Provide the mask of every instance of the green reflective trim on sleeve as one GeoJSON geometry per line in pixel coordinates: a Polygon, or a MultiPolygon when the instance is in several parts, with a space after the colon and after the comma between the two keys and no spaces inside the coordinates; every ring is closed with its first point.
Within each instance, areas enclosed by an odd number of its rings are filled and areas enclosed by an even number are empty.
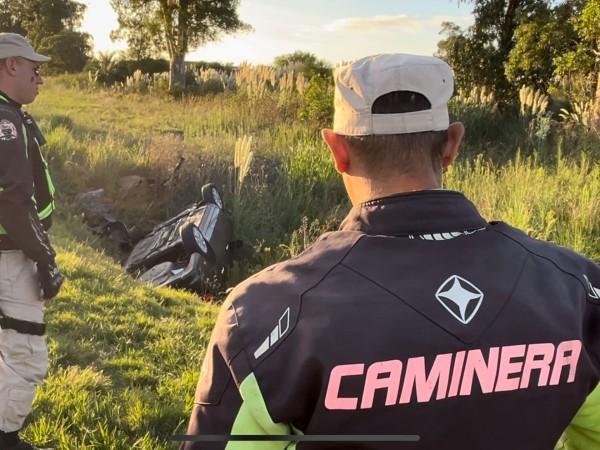
{"type": "Polygon", "coordinates": [[[55,208],[54,206],[54,202],[51,202],[45,209],[38,213],[39,218],[40,220],[44,220],[45,219],[51,215],[55,208]]]}
{"type": "Polygon", "coordinates": [[[588,450],[600,448],[600,383],[588,397],[569,425],[554,450],[588,450]]]}
{"type": "Polygon", "coordinates": [[[47,184],[48,182],[49,192],[53,199],[56,191],[49,172],[47,164],[46,165],[45,169],[47,184]]]}
{"type": "MultiPolygon", "coordinates": [[[[54,199],[55,189],[49,172],[48,165],[39,147],[39,143],[35,140],[43,164],[47,183],[51,200],[54,199]]],[[[50,216],[55,209],[55,205],[53,200],[46,206],[47,207],[38,213],[40,220],[45,219],[50,216]]]]}
{"type": "Polygon", "coordinates": [[[28,137],[26,128],[24,124],[22,126],[23,135],[24,135],[25,148],[26,158],[29,159],[28,156],[28,137]]]}
{"type": "MultiPolygon", "coordinates": [[[[39,151],[41,159],[44,165],[45,172],[48,185],[50,194],[52,198],[54,198],[55,190],[50,174],[47,161],[46,160],[41,150],[39,151]]],[[[39,142],[38,144],[38,149],[39,147],[39,142]]],[[[37,144],[37,139],[36,142],[37,144]]]]}
{"type": "MultiPolygon", "coordinates": [[[[49,217],[55,209],[54,197],[55,193],[55,189],[48,169],[48,165],[43,155],[40,150],[41,159],[44,166],[45,175],[51,199],[50,203],[41,211],[37,213],[41,221],[49,217]]],[[[27,159],[29,159],[28,150],[29,141],[28,137],[27,128],[23,122],[22,129],[25,146],[25,154],[27,159]]],[[[6,235],[7,233],[5,229],[0,224],[0,235],[6,235]]],[[[1,95],[0,96],[0,100],[9,103],[8,99],[1,95]]],[[[37,202],[34,195],[32,196],[32,200],[37,206],[37,202]]],[[[39,149],[39,144],[36,139],[35,141],[39,149]]],[[[0,186],[0,193],[4,188],[0,186]]]]}
{"type": "MultiPolygon", "coordinates": [[[[40,155],[44,168],[47,183],[51,199],[53,199],[55,194],[55,189],[49,172],[48,165],[40,149],[39,151],[40,155]]],[[[41,221],[47,218],[52,214],[55,209],[55,205],[53,200],[42,210],[37,213],[41,221]]],[[[28,139],[27,130],[24,124],[22,126],[25,144],[26,157],[28,158],[28,139]]],[[[35,204],[37,204],[37,202],[34,195],[32,199],[35,204]]],[[[39,145],[35,139],[36,144],[39,150],[39,145]]],[[[0,230],[0,234],[6,234],[6,232],[2,233],[0,230]]]]}
{"type": "MultiPolygon", "coordinates": [[[[265,402],[254,374],[250,374],[241,384],[239,389],[243,402],[232,427],[231,434],[236,435],[287,435],[291,434],[290,425],[281,423],[275,423],[270,416],[265,402]]],[[[264,441],[231,441],[226,445],[226,450],[276,450],[291,449],[295,448],[295,444],[285,441],[268,442],[264,441]]]]}

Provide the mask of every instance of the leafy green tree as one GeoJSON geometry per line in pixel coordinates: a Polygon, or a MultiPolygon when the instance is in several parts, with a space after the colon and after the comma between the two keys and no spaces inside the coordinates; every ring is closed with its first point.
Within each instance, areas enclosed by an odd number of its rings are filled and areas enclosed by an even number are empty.
{"type": "Polygon", "coordinates": [[[515,38],[516,42],[505,65],[507,79],[518,86],[524,85],[546,90],[551,83],[556,69],[555,59],[575,49],[579,38],[572,22],[573,17],[581,13],[583,1],[567,1],[552,8],[544,5],[540,7],[537,13],[526,20],[515,30],[515,38]]]}
{"type": "Polygon", "coordinates": [[[480,85],[484,85],[485,71],[481,71],[480,60],[480,55],[477,54],[473,40],[469,38],[468,34],[453,22],[443,22],[440,34],[446,37],[438,43],[438,50],[436,55],[443,59],[451,65],[454,71],[456,84],[459,89],[470,90],[474,87],[480,85]]]}
{"type": "Polygon", "coordinates": [[[1,32],[8,32],[17,33],[22,35],[26,35],[27,31],[23,27],[19,18],[12,13],[8,6],[10,3],[4,0],[0,0],[0,8],[2,8],[0,11],[0,28],[1,32]]]}
{"type": "Polygon", "coordinates": [[[89,62],[87,68],[95,72],[98,80],[99,81],[104,83],[112,81],[110,78],[114,73],[119,60],[118,59],[118,53],[114,51],[108,51],[104,52],[98,52],[96,56],[89,62]]]}
{"type": "Polygon", "coordinates": [[[48,63],[49,71],[54,72],[75,72],[81,70],[89,58],[91,50],[90,42],[91,38],[89,34],[76,31],[80,26],[86,5],[73,0],[0,0],[0,31],[19,33],[27,37],[34,47],[40,51],[48,54],[53,59],[48,63]]]}
{"type": "Polygon", "coordinates": [[[593,111],[593,121],[596,127],[600,130],[600,0],[588,0],[580,15],[573,19],[574,26],[581,39],[578,44],[576,49],[556,59],[557,69],[557,73],[562,73],[577,72],[585,74],[595,74],[597,80],[593,111]]]}
{"type": "Polygon", "coordinates": [[[115,32],[126,37],[130,44],[136,37],[147,43],[152,38],[160,37],[160,42],[164,44],[168,52],[170,63],[170,71],[169,88],[177,86],[185,87],[185,57],[188,51],[195,49],[207,43],[218,39],[221,35],[251,29],[251,27],[240,20],[237,13],[238,0],[111,0],[111,4],[118,15],[119,29],[115,32]],[[140,37],[140,33],[147,33],[147,37],[140,37]],[[140,23],[144,23],[143,32],[140,28],[140,23]]]}
{"type": "Polygon", "coordinates": [[[515,44],[515,32],[520,24],[536,13],[539,9],[549,3],[549,0],[459,0],[459,3],[473,3],[474,24],[464,32],[453,23],[445,23],[441,32],[447,36],[438,46],[438,55],[449,62],[462,76],[468,87],[475,85],[485,86],[493,91],[500,106],[505,106],[515,100],[517,95],[517,90],[507,78],[504,67],[515,44]]]}
{"type": "Polygon", "coordinates": [[[313,123],[316,127],[321,128],[328,127],[333,121],[334,109],[333,105],[334,91],[334,86],[333,79],[330,73],[328,76],[318,75],[314,75],[311,79],[309,88],[302,97],[298,113],[300,118],[313,123]]]}
{"type": "Polygon", "coordinates": [[[81,72],[90,58],[89,56],[92,52],[91,37],[88,33],[82,33],[69,30],[65,30],[56,34],[43,38],[37,49],[43,54],[48,55],[51,59],[48,68],[50,73],[56,73],[65,72],[74,73],[81,72]]]}
{"type": "Polygon", "coordinates": [[[291,69],[298,73],[302,73],[308,80],[315,76],[322,76],[326,77],[331,75],[332,68],[330,64],[325,61],[319,59],[312,53],[301,51],[295,51],[295,52],[278,56],[274,58],[273,64],[276,68],[284,70],[291,69]]]}
{"type": "Polygon", "coordinates": [[[117,14],[119,28],[110,32],[110,36],[113,41],[126,40],[128,48],[123,57],[134,60],[139,60],[153,58],[166,54],[166,47],[164,43],[164,39],[161,33],[160,22],[156,20],[156,16],[155,6],[152,2],[140,3],[139,8],[131,11],[129,2],[111,2],[117,14]]]}

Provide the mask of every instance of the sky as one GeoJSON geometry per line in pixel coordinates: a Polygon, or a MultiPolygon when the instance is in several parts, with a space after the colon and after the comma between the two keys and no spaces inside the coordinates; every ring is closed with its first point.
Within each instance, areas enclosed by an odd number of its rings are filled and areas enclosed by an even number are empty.
{"type": "MultiPolygon", "coordinates": [[[[241,34],[223,36],[218,43],[210,43],[195,51],[188,53],[186,61],[213,61],[238,64],[245,61],[254,64],[270,64],[276,56],[290,53],[299,50],[312,53],[333,65],[378,53],[409,53],[431,55],[436,51],[438,41],[442,38],[439,33],[442,21],[452,21],[464,28],[472,23],[471,7],[456,0],[240,0],[238,12],[240,19],[253,27],[253,31],[241,34]]],[[[93,35],[95,52],[126,50],[126,42],[112,42],[109,37],[110,31],[117,28],[116,16],[108,0],[78,0],[88,6],[81,29],[93,35]]]]}

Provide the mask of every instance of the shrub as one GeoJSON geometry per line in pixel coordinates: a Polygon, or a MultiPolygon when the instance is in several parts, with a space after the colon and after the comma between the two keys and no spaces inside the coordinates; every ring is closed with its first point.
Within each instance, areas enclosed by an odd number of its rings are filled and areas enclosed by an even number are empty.
{"type": "Polygon", "coordinates": [[[328,127],[332,126],[334,109],[333,106],[334,86],[332,77],[328,76],[326,77],[318,75],[311,78],[309,86],[302,98],[298,115],[302,119],[306,120],[318,128],[328,127]]]}

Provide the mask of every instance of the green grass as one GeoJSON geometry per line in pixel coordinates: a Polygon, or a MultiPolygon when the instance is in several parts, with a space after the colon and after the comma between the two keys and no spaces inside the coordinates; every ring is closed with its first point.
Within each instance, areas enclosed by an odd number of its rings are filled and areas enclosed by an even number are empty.
{"type": "MultiPolygon", "coordinates": [[[[58,297],[49,302],[47,310],[50,369],[47,381],[40,390],[25,435],[40,445],[62,450],[103,449],[174,449],[167,437],[185,430],[205,347],[208,341],[218,308],[195,295],[168,289],[157,289],[133,280],[117,263],[123,256],[105,241],[91,234],[79,220],[81,213],[74,202],[75,193],[103,188],[113,215],[129,224],[147,229],[198,199],[201,185],[212,180],[224,195],[226,206],[234,205],[235,236],[246,244],[234,266],[230,285],[273,263],[301,252],[323,232],[337,228],[350,207],[341,181],[320,138],[318,124],[297,119],[296,102],[285,103],[270,95],[258,100],[230,94],[173,100],[163,96],[127,94],[113,90],[72,90],[60,79],[48,79],[38,100],[28,108],[38,120],[49,142],[45,149],[60,193],[59,210],[51,236],[59,253],[58,263],[69,279],[58,297]],[[237,196],[233,158],[236,139],[252,133],[253,163],[237,196]],[[135,196],[125,195],[118,187],[121,176],[140,175],[151,181],[148,189],[135,196]],[[175,180],[170,178],[180,156],[186,159],[175,180]]],[[[548,136],[534,137],[531,126],[483,109],[454,104],[452,116],[465,122],[468,135],[457,164],[446,173],[445,186],[466,192],[488,220],[503,220],[524,230],[531,235],[572,248],[600,261],[600,166],[598,161],[600,138],[593,134],[564,133],[559,123],[548,136]]]]}
{"type": "Polygon", "coordinates": [[[577,158],[559,159],[554,164],[541,164],[535,156],[524,159],[519,156],[503,165],[499,166],[484,162],[482,156],[471,162],[463,162],[451,168],[446,177],[446,187],[464,192],[478,207],[483,216],[490,220],[502,220],[523,230],[533,237],[550,241],[573,249],[600,262],[600,167],[598,162],[591,162],[584,152],[577,158]]]}
{"type": "Polygon", "coordinates": [[[59,255],[58,263],[68,279],[58,297],[49,302],[47,307],[48,337],[51,364],[47,380],[39,392],[26,436],[41,445],[50,445],[59,449],[167,449],[176,447],[167,440],[172,433],[184,433],[204,350],[214,322],[217,307],[189,293],[167,289],[156,289],[132,279],[109,257],[92,248],[94,238],[80,229],[81,224],[70,221],[60,221],[51,234],[59,255]]]}

